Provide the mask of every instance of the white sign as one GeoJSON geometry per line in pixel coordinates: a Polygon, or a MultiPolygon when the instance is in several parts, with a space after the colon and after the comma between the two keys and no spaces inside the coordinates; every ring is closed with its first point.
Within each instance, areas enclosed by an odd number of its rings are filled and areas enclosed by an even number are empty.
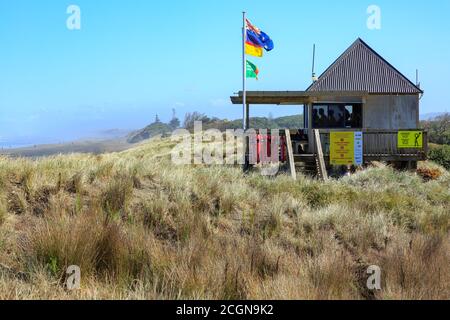
{"type": "Polygon", "coordinates": [[[354,153],[355,165],[360,166],[364,165],[363,164],[363,133],[361,132],[354,132],[354,153]]]}

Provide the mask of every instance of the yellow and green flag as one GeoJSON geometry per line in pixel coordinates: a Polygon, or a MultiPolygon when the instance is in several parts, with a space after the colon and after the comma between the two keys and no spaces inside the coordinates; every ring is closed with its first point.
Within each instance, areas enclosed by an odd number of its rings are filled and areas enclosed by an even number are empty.
{"type": "Polygon", "coordinates": [[[249,78],[254,78],[258,79],[259,70],[258,69],[256,65],[251,62],[247,60],[246,61],[246,77],[249,78]]]}

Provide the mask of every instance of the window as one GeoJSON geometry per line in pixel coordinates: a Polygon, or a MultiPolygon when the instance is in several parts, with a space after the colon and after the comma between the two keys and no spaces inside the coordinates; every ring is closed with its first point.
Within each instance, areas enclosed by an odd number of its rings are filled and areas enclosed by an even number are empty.
{"type": "Polygon", "coordinates": [[[319,104],[313,105],[312,116],[312,124],[313,128],[362,128],[362,104],[319,104]]]}

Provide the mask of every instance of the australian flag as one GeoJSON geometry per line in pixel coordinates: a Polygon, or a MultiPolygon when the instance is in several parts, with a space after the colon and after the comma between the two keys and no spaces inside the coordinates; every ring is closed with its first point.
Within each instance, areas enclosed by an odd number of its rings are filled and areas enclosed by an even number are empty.
{"type": "Polygon", "coordinates": [[[251,24],[249,20],[247,18],[246,22],[247,42],[249,42],[255,46],[261,47],[265,49],[266,51],[270,51],[274,48],[274,44],[273,42],[267,34],[262,31],[258,28],[251,24]]]}

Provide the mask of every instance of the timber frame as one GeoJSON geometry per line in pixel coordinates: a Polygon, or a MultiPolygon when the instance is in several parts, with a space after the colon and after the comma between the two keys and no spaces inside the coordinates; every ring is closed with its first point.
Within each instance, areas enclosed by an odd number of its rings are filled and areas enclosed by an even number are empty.
{"type": "MultiPolygon", "coordinates": [[[[328,92],[320,91],[316,92],[304,91],[246,91],[246,103],[249,105],[300,105],[319,102],[322,101],[338,101],[340,100],[344,102],[352,101],[359,102],[363,102],[365,97],[369,94],[365,91],[352,91],[348,92],[334,91],[326,91],[328,92]]],[[[243,104],[243,94],[240,90],[237,95],[230,97],[232,104],[243,104]]]]}

